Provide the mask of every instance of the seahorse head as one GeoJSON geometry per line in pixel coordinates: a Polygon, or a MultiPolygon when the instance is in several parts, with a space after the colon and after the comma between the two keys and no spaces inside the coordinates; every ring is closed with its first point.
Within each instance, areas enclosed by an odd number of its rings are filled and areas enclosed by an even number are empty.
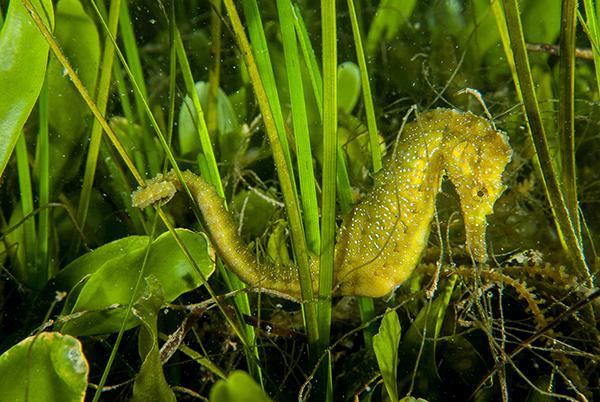
{"type": "Polygon", "coordinates": [[[449,178],[453,183],[460,198],[462,212],[466,233],[466,242],[468,250],[476,261],[483,262],[487,260],[486,242],[485,238],[487,222],[486,216],[492,213],[494,204],[506,188],[502,181],[502,174],[511,159],[512,153],[506,134],[492,127],[488,121],[467,112],[459,130],[455,130],[456,136],[448,141],[446,151],[444,155],[446,172],[449,178]]]}

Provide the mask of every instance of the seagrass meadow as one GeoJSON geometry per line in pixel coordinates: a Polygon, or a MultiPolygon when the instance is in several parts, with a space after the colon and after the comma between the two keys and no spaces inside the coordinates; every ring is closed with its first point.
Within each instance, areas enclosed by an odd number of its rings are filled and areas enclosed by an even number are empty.
{"type": "Polygon", "coordinates": [[[592,0],[136,0],[0,0],[0,400],[15,401],[433,401],[600,401],[600,294],[596,248],[600,240],[600,5],[592,0]]]}

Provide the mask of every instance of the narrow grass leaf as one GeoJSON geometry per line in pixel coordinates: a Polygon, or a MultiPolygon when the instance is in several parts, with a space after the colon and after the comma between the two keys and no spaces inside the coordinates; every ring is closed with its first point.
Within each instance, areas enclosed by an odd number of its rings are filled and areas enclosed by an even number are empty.
{"type": "MultiPolygon", "coordinates": [[[[99,120],[95,119],[93,123],[90,138],[90,143],[87,151],[83,181],[77,212],[77,220],[81,227],[85,227],[87,216],[98,159],[101,143],[103,126],[99,120]]],[[[104,115],[106,111],[111,80],[111,75],[115,54],[114,44],[108,36],[104,42],[98,87],[96,90],[95,105],[99,114],[104,115]]],[[[120,0],[113,0],[109,12],[107,29],[113,36],[116,35],[119,18],[119,14],[120,0]]],[[[72,246],[72,252],[75,253],[79,240],[75,240],[72,246]]],[[[81,95],[81,89],[77,88],[80,93],[81,95]]],[[[63,65],[63,60],[59,60],[63,65]]],[[[87,91],[88,94],[93,92],[87,91]]]]}
{"type": "MultiPolygon", "coordinates": [[[[76,178],[80,173],[80,167],[89,138],[90,112],[68,76],[64,74],[64,68],[55,56],[51,56],[47,72],[48,90],[51,95],[48,100],[49,125],[51,126],[50,181],[53,195],[57,195],[65,183],[76,178]]],[[[77,71],[81,81],[88,91],[93,93],[98,78],[100,55],[100,41],[98,31],[94,22],[87,14],[79,0],[60,0],[56,6],[56,18],[54,34],[64,53],[77,71]]]]}
{"type": "Polygon", "coordinates": [[[122,38],[123,48],[127,62],[136,81],[139,87],[139,93],[134,93],[136,104],[136,108],[140,124],[143,126],[146,120],[146,116],[142,99],[148,99],[147,92],[143,70],[140,59],[139,52],[133,29],[133,25],[129,13],[129,6],[127,2],[122,2],[121,4],[119,17],[120,21],[119,26],[122,38]]]}
{"type": "MultiPolygon", "coordinates": [[[[313,46],[312,46],[308,32],[303,19],[300,7],[296,4],[294,13],[295,17],[294,22],[297,36],[309,76],[315,100],[320,117],[322,122],[323,110],[323,86],[322,77],[313,46]]],[[[338,143],[337,154],[337,166],[336,170],[337,176],[337,187],[338,200],[341,212],[345,214],[349,212],[353,204],[352,192],[344,152],[341,144],[338,143]]]]}
{"type": "Polygon", "coordinates": [[[582,278],[586,279],[591,286],[594,282],[585,259],[581,245],[579,241],[573,219],[570,215],[558,181],[558,177],[553,166],[547,139],[541,116],[540,109],[531,72],[524,38],[517,0],[503,0],[506,19],[518,80],[518,86],[521,90],[524,103],[524,110],[533,144],[538,158],[545,189],[565,251],[573,263],[575,272],[582,278]]]}
{"type": "Polygon", "coordinates": [[[50,198],[49,148],[48,99],[48,87],[46,81],[40,93],[39,102],[39,117],[38,144],[36,148],[39,163],[37,165],[39,185],[38,201],[38,205],[41,209],[39,215],[37,261],[38,269],[46,271],[46,277],[48,278],[54,275],[54,268],[50,263],[49,257],[50,221],[50,208],[44,208],[48,205],[50,198]]]}
{"type": "Polygon", "coordinates": [[[195,124],[197,132],[207,164],[209,172],[209,177],[211,184],[213,184],[219,195],[223,197],[224,193],[215,157],[199,97],[195,85],[188,59],[179,31],[176,28],[175,33],[174,43],[176,47],[179,64],[182,70],[182,74],[185,82],[187,92],[191,99],[197,117],[195,124]]]}
{"type": "Polygon", "coordinates": [[[313,169],[313,161],[306,108],[306,101],[304,97],[304,89],[299,61],[296,34],[294,27],[294,11],[291,3],[286,0],[277,0],[277,6],[279,17],[279,25],[281,31],[292,112],[292,119],[297,158],[303,215],[308,246],[311,251],[318,254],[320,247],[319,218],[317,201],[315,177],[313,169]]]}
{"type": "Polygon", "coordinates": [[[583,2],[585,13],[584,29],[592,45],[592,53],[594,61],[594,67],[596,79],[596,88],[600,95],[600,30],[598,26],[598,16],[596,12],[596,6],[593,0],[583,0],[583,2]]]}
{"type": "MultiPolygon", "coordinates": [[[[360,73],[362,89],[368,128],[373,167],[374,172],[378,172],[382,166],[382,161],[381,150],[379,144],[379,138],[370,84],[369,77],[364,49],[353,0],[348,0],[348,6],[355,46],[357,59],[360,73]]],[[[417,1],[410,1],[403,4],[403,18],[408,18],[412,12],[412,7],[413,9],[417,1]]],[[[398,28],[394,28],[388,27],[388,35],[390,34],[398,28]]],[[[378,23],[377,13],[372,26],[378,23]]]]}
{"type": "Polygon", "coordinates": [[[491,0],[491,6],[494,16],[504,52],[506,56],[506,61],[510,69],[513,81],[519,101],[523,103],[522,92],[520,86],[515,64],[514,57],[507,26],[505,14],[500,0],[491,0]]]}
{"type": "MultiPolygon", "coordinates": [[[[279,178],[290,225],[293,246],[298,263],[302,297],[307,303],[302,305],[305,318],[309,343],[312,349],[317,347],[319,337],[318,333],[317,312],[313,296],[312,281],[309,264],[309,258],[300,211],[298,203],[295,183],[290,171],[291,163],[289,152],[285,150],[287,143],[278,130],[261,75],[254,58],[253,52],[234,4],[232,0],[224,0],[224,4],[230,19],[237,43],[242,51],[256,98],[262,113],[266,131],[269,139],[277,172],[279,178]]],[[[251,10],[255,10],[255,16],[260,22],[256,1],[247,0],[242,4],[251,10]]],[[[254,22],[247,16],[247,21],[254,26],[254,22]]]]}
{"type": "MultiPolygon", "coordinates": [[[[256,0],[242,0],[241,2],[245,15],[245,20],[248,26],[248,30],[251,41],[252,59],[259,74],[266,96],[264,100],[270,107],[270,112],[282,150],[288,171],[293,171],[292,165],[291,154],[288,143],[283,115],[269,51],[258,6],[256,0]]],[[[291,184],[295,194],[297,194],[295,180],[291,184]]],[[[255,91],[257,97],[260,97],[260,91],[255,91]]],[[[251,61],[246,57],[246,63],[251,61]]]]}
{"type": "MultiPolygon", "coordinates": [[[[382,159],[377,126],[366,60],[361,33],[353,0],[348,0],[347,2],[355,46],[356,54],[359,67],[359,74],[366,114],[370,148],[372,160],[373,171],[376,173],[382,168],[382,159]]],[[[362,324],[372,321],[375,315],[374,308],[374,303],[371,299],[360,297],[358,303],[362,324]]],[[[373,336],[375,329],[374,325],[367,325],[363,331],[364,338],[367,345],[371,345],[373,336]]],[[[376,37],[381,34],[370,30],[371,42],[368,46],[372,47],[370,54],[374,54],[376,37]]],[[[411,8],[415,5],[408,1],[405,5],[406,19],[412,12],[411,8]]],[[[378,22],[378,12],[372,25],[377,24],[385,24],[382,22],[378,22]]],[[[394,30],[396,29],[388,27],[388,29],[394,30]]]]}
{"type": "Polygon", "coordinates": [[[561,181],[567,209],[572,220],[575,232],[581,244],[581,232],[576,178],[575,143],[575,58],[576,36],[576,13],[578,2],[573,0],[562,0],[562,13],[560,35],[560,56],[559,79],[561,83],[559,87],[559,113],[558,117],[559,123],[561,150],[561,181]]]}
{"type": "Polygon", "coordinates": [[[154,141],[148,130],[148,118],[145,110],[145,106],[148,102],[146,83],[141,62],[137,43],[133,29],[133,25],[129,13],[129,6],[127,2],[121,2],[120,19],[119,26],[121,33],[122,42],[126,60],[136,85],[139,87],[139,91],[134,91],[133,93],[139,126],[142,133],[143,150],[145,154],[145,165],[138,165],[138,169],[155,173],[159,173],[163,155],[160,153],[160,148],[156,146],[154,141]]]}
{"type": "Polygon", "coordinates": [[[336,3],[328,0],[321,0],[321,7],[322,47],[323,67],[323,137],[322,210],[321,236],[322,246],[320,256],[319,289],[320,302],[319,307],[319,334],[322,347],[326,347],[329,343],[331,319],[331,298],[333,279],[336,208],[336,199],[337,157],[338,148],[337,137],[338,124],[337,85],[337,40],[336,3]]]}

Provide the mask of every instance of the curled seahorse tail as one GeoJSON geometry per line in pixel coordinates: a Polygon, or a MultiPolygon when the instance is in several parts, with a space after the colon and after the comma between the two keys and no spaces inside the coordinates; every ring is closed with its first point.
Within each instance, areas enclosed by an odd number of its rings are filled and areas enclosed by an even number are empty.
{"type": "MultiPolygon", "coordinates": [[[[282,297],[297,299],[301,297],[296,268],[259,260],[239,235],[235,224],[230,213],[225,208],[224,200],[218,195],[213,186],[200,176],[199,177],[188,170],[182,172],[182,176],[202,214],[207,232],[219,256],[232,271],[244,282],[253,288],[270,292],[282,297]]],[[[175,190],[183,192],[183,187],[175,171],[172,170],[164,176],[160,175],[149,181],[146,187],[137,190],[132,197],[134,206],[142,208],[158,201],[168,201],[173,197],[175,190]]]]}

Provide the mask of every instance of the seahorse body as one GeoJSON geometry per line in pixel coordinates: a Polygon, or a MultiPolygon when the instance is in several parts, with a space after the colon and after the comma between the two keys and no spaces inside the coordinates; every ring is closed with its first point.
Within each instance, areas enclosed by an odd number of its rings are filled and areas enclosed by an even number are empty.
{"type": "MultiPolygon", "coordinates": [[[[500,177],[512,154],[505,134],[491,127],[490,122],[473,114],[444,109],[438,109],[421,115],[415,122],[406,125],[401,140],[382,170],[376,177],[374,187],[345,219],[339,232],[335,248],[334,289],[336,294],[378,297],[385,295],[408,278],[416,266],[427,241],[437,195],[444,173],[453,182],[459,195],[466,229],[467,247],[477,261],[484,262],[487,258],[485,236],[487,215],[492,213],[494,203],[505,189],[500,177]]],[[[296,299],[301,299],[296,267],[259,262],[239,236],[222,200],[205,180],[189,172],[184,172],[183,178],[200,208],[211,238],[220,256],[232,270],[251,286],[296,299]]],[[[146,187],[135,192],[132,196],[133,205],[142,207],[157,201],[171,199],[173,192],[168,183],[180,190],[182,186],[173,171],[168,174],[151,180],[146,187]]],[[[314,289],[318,287],[318,260],[311,261],[314,289]]]]}
{"type": "Polygon", "coordinates": [[[408,278],[417,264],[428,239],[430,224],[434,214],[435,200],[445,173],[453,183],[460,198],[462,212],[465,223],[467,248],[478,262],[485,262],[487,258],[485,236],[487,215],[492,213],[494,204],[505,189],[501,179],[503,171],[510,160],[512,153],[505,134],[494,129],[488,121],[473,114],[444,109],[439,109],[421,115],[416,121],[406,126],[401,140],[382,170],[376,177],[374,187],[346,218],[339,232],[336,248],[334,279],[341,294],[355,294],[376,297],[384,295],[408,278]]]}

